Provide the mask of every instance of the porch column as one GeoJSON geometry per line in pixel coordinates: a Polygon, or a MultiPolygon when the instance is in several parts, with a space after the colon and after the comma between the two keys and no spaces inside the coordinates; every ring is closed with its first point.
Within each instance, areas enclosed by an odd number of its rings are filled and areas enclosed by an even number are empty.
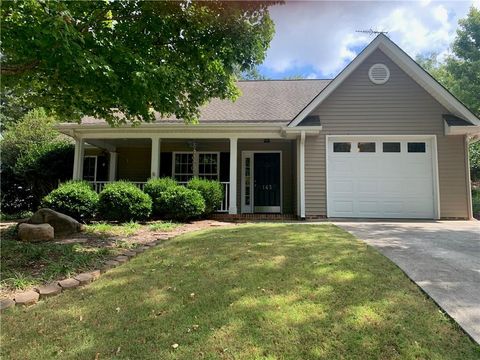
{"type": "Polygon", "coordinates": [[[111,181],[115,181],[116,176],[117,162],[118,157],[118,153],[114,151],[110,151],[109,154],[109,171],[108,180],[111,181]]]}
{"type": "Polygon", "coordinates": [[[305,218],[305,132],[301,132],[300,140],[299,163],[299,171],[300,169],[299,177],[300,187],[299,185],[300,191],[300,218],[303,219],[305,218]]]}
{"type": "Polygon", "coordinates": [[[237,146],[238,138],[230,138],[230,172],[229,179],[230,185],[229,194],[229,214],[237,214],[237,146]]]}
{"type": "Polygon", "coordinates": [[[152,137],[151,139],[152,143],[151,150],[151,178],[158,178],[160,173],[160,147],[161,139],[158,137],[152,137]]]}
{"type": "Polygon", "coordinates": [[[73,173],[73,177],[72,175],[73,180],[81,180],[83,177],[83,173],[84,151],[84,140],[81,138],[75,138],[75,147],[74,158],[73,173]]]}

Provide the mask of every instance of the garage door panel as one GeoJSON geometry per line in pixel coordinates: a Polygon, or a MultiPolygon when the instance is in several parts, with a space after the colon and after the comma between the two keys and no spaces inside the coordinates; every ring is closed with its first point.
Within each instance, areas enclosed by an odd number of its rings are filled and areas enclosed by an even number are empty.
{"type": "Polygon", "coordinates": [[[362,179],[358,179],[357,181],[357,185],[356,189],[358,194],[377,194],[378,192],[378,181],[374,180],[362,179]]]}
{"type": "Polygon", "coordinates": [[[387,216],[388,217],[400,217],[405,211],[404,206],[404,202],[401,200],[388,200],[382,202],[381,212],[387,216]]]}
{"type": "Polygon", "coordinates": [[[413,142],[425,142],[427,152],[407,152],[409,139],[393,140],[401,143],[400,152],[384,153],[382,149],[382,141],[391,142],[392,140],[376,138],[363,138],[358,141],[367,142],[376,142],[376,153],[357,153],[357,141],[349,138],[338,140],[329,140],[328,146],[327,191],[328,215],[332,217],[360,217],[383,218],[434,218],[434,202],[432,154],[430,140],[417,140],[413,142]],[[352,142],[351,153],[334,153],[332,141],[352,142]]]}
{"type": "Polygon", "coordinates": [[[351,180],[337,180],[331,185],[332,187],[332,191],[336,193],[338,195],[353,195],[354,191],[354,182],[351,180]]]}
{"type": "Polygon", "coordinates": [[[401,179],[397,179],[383,178],[379,185],[380,193],[383,197],[394,196],[402,196],[404,192],[404,183],[401,179]]]}
{"type": "Polygon", "coordinates": [[[340,200],[336,200],[333,204],[334,211],[339,214],[343,214],[343,216],[351,216],[353,213],[353,201],[349,200],[343,200],[345,201],[340,200]]]}
{"type": "Polygon", "coordinates": [[[367,157],[359,156],[358,158],[354,159],[352,159],[353,163],[354,173],[355,175],[360,177],[365,176],[370,176],[373,172],[377,173],[379,168],[377,159],[374,157],[367,157]]]}
{"type": "Polygon", "coordinates": [[[379,202],[377,201],[365,200],[359,200],[358,203],[358,211],[360,216],[370,217],[377,216],[380,214],[379,207],[379,202]]]}
{"type": "Polygon", "coordinates": [[[339,176],[346,175],[350,176],[353,172],[353,160],[348,158],[345,159],[337,158],[331,164],[330,168],[329,169],[333,175],[337,175],[339,176]]]}

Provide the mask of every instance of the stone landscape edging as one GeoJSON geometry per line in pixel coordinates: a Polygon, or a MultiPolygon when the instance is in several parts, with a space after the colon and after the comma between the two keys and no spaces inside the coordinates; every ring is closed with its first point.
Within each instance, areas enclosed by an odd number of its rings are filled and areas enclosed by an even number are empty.
{"type": "Polygon", "coordinates": [[[0,312],[3,312],[7,309],[19,306],[30,306],[45,298],[55,296],[65,291],[86,285],[96,280],[104,273],[127,262],[138,254],[164,243],[176,235],[166,236],[160,240],[156,240],[142,245],[136,248],[127,250],[109,260],[104,261],[103,266],[97,269],[87,272],[81,273],[72,277],[54,282],[50,284],[37,286],[33,289],[14,294],[13,299],[12,297],[0,299],[0,312]]]}

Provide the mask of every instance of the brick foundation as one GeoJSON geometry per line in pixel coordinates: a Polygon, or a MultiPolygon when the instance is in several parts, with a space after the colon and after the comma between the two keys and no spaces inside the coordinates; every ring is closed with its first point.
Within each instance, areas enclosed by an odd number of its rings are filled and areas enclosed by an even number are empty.
{"type": "Polygon", "coordinates": [[[257,213],[251,214],[233,214],[221,213],[217,213],[210,216],[213,219],[222,221],[234,221],[232,220],[241,221],[245,221],[268,220],[277,221],[294,220],[298,220],[298,216],[291,214],[261,214],[257,213]]]}

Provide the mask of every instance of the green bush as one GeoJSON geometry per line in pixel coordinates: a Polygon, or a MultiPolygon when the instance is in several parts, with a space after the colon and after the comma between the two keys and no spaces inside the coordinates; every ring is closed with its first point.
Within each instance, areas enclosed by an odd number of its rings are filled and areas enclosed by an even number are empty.
{"type": "Polygon", "coordinates": [[[43,198],[58,186],[59,182],[64,182],[71,178],[73,168],[74,146],[60,137],[60,133],[53,128],[57,120],[42,109],[33,109],[15,122],[10,122],[3,130],[0,142],[0,150],[2,155],[1,168],[2,177],[1,186],[1,199],[2,213],[16,213],[24,211],[35,211],[41,203],[43,198]]]}
{"type": "Polygon", "coordinates": [[[171,178],[158,178],[156,179],[151,179],[145,184],[144,191],[147,194],[151,197],[153,204],[152,212],[154,216],[158,217],[165,216],[168,212],[168,208],[162,200],[161,195],[166,190],[179,186],[175,180],[171,178]]]}
{"type": "Polygon", "coordinates": [[[220,182],[212,180],[207,180],[198,178],[194,178],[187,183],[187,188],[192,189],[197,191],[201,194],[205,201],[205,213],[210,214],[217,210],[220,206],[222,202],[224,194],[223,193],[223,188],[220,182]]]}
{"type": "Polygon", "coordinates": [[[124,181],[120,181],[108,184],[107,184],[101,192],[99,198],[98,212],[100,217],[106,220],[124,222],[134,220],[145,220],[150,217],[152,210],[152,202],[151,198],[132,183],[124,181]]]}
{"type": "Polygon", "coordinates": [[[473,214],[476,218],[480,218],[480,188],[476,189],[472,189],[472,200],[473,214]]]}
{"type": "Polygon", "coordinates": [[[71,181],[64,183],[44,197],[42,201],[42,206],[52,209],[70,216],[80,221],[92,219],[95,215],[97,208],[99,197],[97,193],[93,191],[89,183],[84,181],[71,181]]]}
{"type": "Polygon", "coordinates": [[[202,196],[198,191],[187,188],[183,186],[176,186],[168,189],[161,194],[161,202],[165,205],[168,210],[167,216],[172,219],[183,221],[201,216],[205,210],[205,201],[202,196]]]}

